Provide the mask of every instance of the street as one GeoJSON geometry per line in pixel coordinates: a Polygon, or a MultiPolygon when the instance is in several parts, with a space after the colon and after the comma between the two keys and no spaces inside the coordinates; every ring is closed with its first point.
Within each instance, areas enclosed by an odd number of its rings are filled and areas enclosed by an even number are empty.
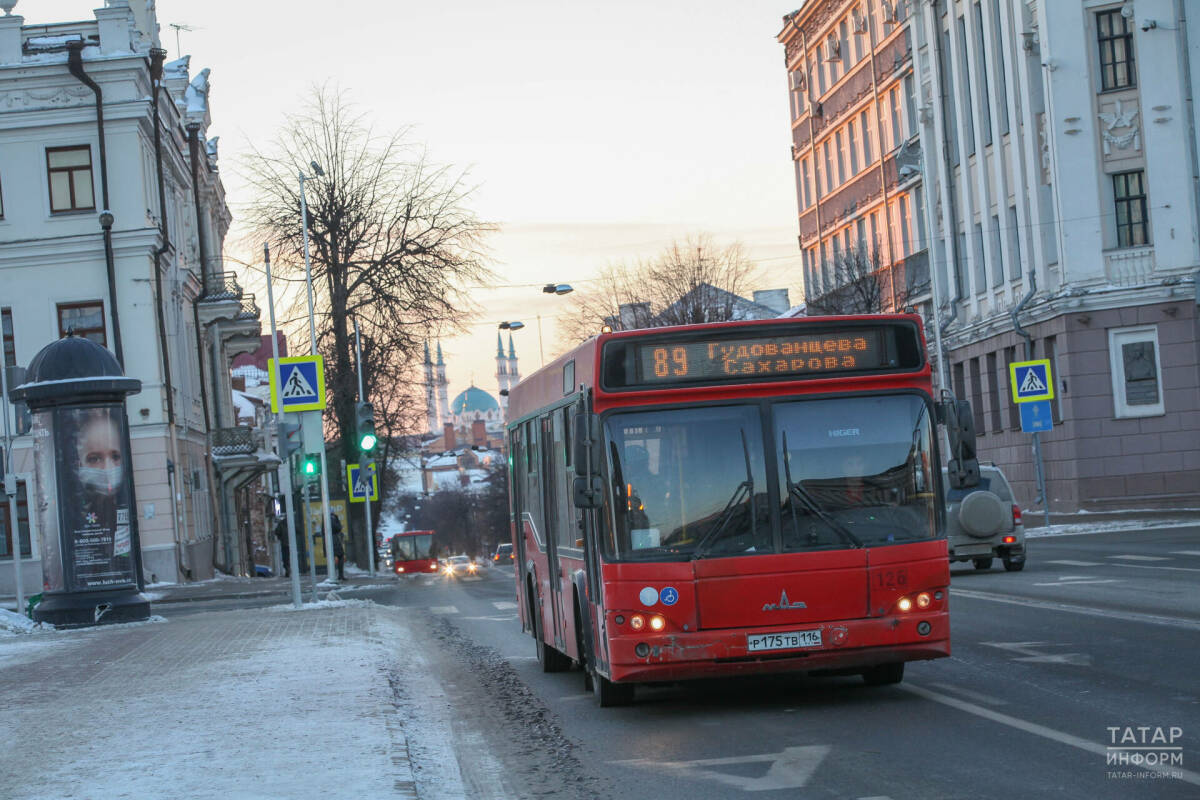
{"type": "MultiPolygon", "coordinates": [[[[376,599],[428,614],[430,629],[450,652],[472,653],[472,669],[449,659],[446,688],[458,708],[516,756],[494,780],[521,795],[520,776],[545,774],[539,755],[554,752],[561,767],[579,770],[578,778],[594,783],[597,796],[675,798],[722,797],[753,791],[755,796],[865,798],[1010,797],[1195,797],[1200,790],[1195,732],[1200,715],[1200,681],[1191,662],[1179,658],[1200,632],[1200,600],[1193,591],[1200,568],[1200,527],[1031,539],[1029,566],[1020,574],[955,566],[953,582],[953,658],[910,665],[904,683],[892,688],[866,688],[858,678],[773,678],[639,689],[633,707],[600,710],[583,687],[582,673],[541,674],[531,640],[519,632],[510,568],[493,569],[477,581],[406,583],[376,599]],[[1111,727],[1180,727],[1184,780],[1140,777],[1146,767],[1106,765],[1111,727]],[[488,693],[504,683],[484,655],[490,648],[500,655],[549,714],[542,728],[507,727],[515,714],[539,716],[524,694],[488,693]]],[[[470,762],[470,751],[459,748],[460,762],[470,762]]]]}
{"type": "Polygon", "coordinates": [[[900,685],[870,689],[857,677],[772,677],[638,688],[634,705],[601,710],[577,670],[544,675],[531,639],[519,631],[511,566],[486,568],[476,578],[358,576],[340,590],[340,598],[290,614],[284,581],[217,582],[206,595],[165,592],[153,610],[168,622],[0,639],[0,698],[18,713],[2,744],[19,758],[0,784],[4,796],[149,797],[175,786],[197,796],[266,797],[324,796],[339,788],[374,797],[724,798],[745,794],[769,798],[1189,798],[1200,793],[1196,729],[1200,714],[1200,681],[1184,653],[1200,630],[1200,606],[1193,590],[1200,567],[1200,526],[1030,538],[1028,567],[1020,573],[953,567],[953,657],[910,665],[900,685]],[[148,738],[144,725],[159,704],[183,704],[165,719],[177,720],[148,738]],[[197,744],[236,736],[256,745],[246,752],[197,744]],[[102,741],[130,742],[137,755],[117,761],[102,741]],[[183,690],[219,713],[196,717],[183,690]],[[1174,759],[1160,766],[1138,765],[1145,757],[1174,759]],[[324,753],[329,763],[313,769],[315,753],[324,753]]]}

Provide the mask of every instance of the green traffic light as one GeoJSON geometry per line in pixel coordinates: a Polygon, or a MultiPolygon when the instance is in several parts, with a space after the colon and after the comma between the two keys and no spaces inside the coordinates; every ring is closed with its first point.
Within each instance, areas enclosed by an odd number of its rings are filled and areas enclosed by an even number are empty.
{"type": "Polygon", "coordinates": [[[373,433],[364,433],[360,439],[360,448],[364,451],[370,451],[374,449],[377,443],[377,436],[373,433]]]}
{"type": "Polygon", "coordinates": [[[307,475],[316,475],[318,472],[318,466],[315,459],[306,459],[303,463],[303,472],[307,475]]]}

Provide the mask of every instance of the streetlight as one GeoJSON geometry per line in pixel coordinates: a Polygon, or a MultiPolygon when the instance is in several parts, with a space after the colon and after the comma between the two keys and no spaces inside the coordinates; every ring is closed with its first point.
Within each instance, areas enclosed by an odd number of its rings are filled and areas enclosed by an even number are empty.
{"type": "Polygon", "coordinates": [[[498,328],[504,330],[519,330],[525,327],[525,323],[518,321],[506,321],[499,323],[498,328]]]}
{"type": "Polygon", "coordinates": [[[574,288],[567,284],[555,284],[551,283],[545,285],[542,290],[545,294],[565,295],[572,292],[574,288]]]}
{"type": "MultiPolygon", "coordinates": [[[[298,172],[300,192],[304,256],[306,279],[310,335],[310,355],[317,355],[313,295],[308,230],[308,219],[305,189],[306,176],[302,170],[298,172]]],[[[320,448],[320,477],[322,514],[324,529],[324,543],[327,566],[326,584],[337,585],[333,568],[333,547],[329,500],[327,458],[323,441],[320,448]]],[[[317,161],[310,161],[310,166],[315,175],[323,177],[325,173],[317,161]]],[[[310,563],[315,574],[315,551],[310,563]]]]}

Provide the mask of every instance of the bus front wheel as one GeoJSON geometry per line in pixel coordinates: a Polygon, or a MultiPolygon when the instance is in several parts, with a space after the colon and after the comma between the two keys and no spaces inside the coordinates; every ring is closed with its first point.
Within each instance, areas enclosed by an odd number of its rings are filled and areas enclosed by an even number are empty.
{"type": "Polygon", "coordinates": [[[540,615],[531,611],[534,625],[534,634],[538,661],[544,673],[562,672],[568,669],[571,663],[570,659],[558,650],[545,642],[544,633],[540,615]]]}
{"type": "Polygon", "coordinates": [[[594,693],[601,707],[608,708],[628,705],[634,701],[634,684],[617,684],[598,674],[592,674],[591,681],[594,693]]]}
{"type": "Polygon", "coordinates": [[[903,679],[905,662],[896,662],[887,664],[878,665],[867,670],[862,673],[863,680],[869,686],[880,686],[900,683],[903,679]]]}

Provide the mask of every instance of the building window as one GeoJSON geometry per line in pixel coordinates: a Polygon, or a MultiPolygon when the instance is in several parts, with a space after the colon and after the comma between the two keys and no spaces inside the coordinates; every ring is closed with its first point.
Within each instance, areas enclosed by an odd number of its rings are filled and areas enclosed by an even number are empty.
{"type": "Polygon", "coordinates": [[[823,143],[824,166],[824,193],[829,194],[833,189],[833,172],[829,139],[823,143]]]}
{"type": "Polygon", "coordinates": [[[848,122],[847,127],[850,173],[852,176],[858,174],[859,170],[859,146],[855,121],[853,119],[848,122]]]}
{"type": "Polygon", "coordinates": [[[991,385],[990,412],[991,432],[996,433],[1003,432],[1002,412],[1001,410],[1004,399],[1004,382],[1000,374],[997,362],[997,353],[993,352],[986,355],[986,367],[988,375],[988,380],[991,385]]]}
{"type": "Polygon", "coordinates": [[[60,337],[64,337],[71,333],[76,336],[87,338],[103,346],[107,346],[103,305],[99,302],[57,304],[57,308],[60,337]]]}
{"type": "Polygon", "coordinates": [[[1133,38],[1128,19],[1123,16],[1120,9],[1114,9],[1096,14],[1102,90],[1109,90],[1130,87],[1136,85],[1136,75],[1133,51],[1133,38]]]}
{"type": "MultiPolygon", "coordinates": [[[[30,536],[28,504],[26,482],[18,480],[17,487],[16,505],[17,511],[17,528],[19,532],[21,558],[28,558],[32,556],[30,536]]],[[[13,522],[10,516],[10,507],[8,502],[0,503],[0,528],[3,532],[3,537],[0,537],[0,559],[11,561],[13,553],[13,522]]]]}
{"type": "Polygon", "coordinates": [[[890,102],[891,127],[892,135],[892,144],[893,148],[897,148],[902,144],[904,137],[904,132],[901,124],[900,109],[901,102],[899,92],[897,88],[892,88],[889,94],[890,102]]]}
{"type": "MultiPolygon", "coordinates": [[[[1043,345],[1044,358],[1050,361],[1051,377],[1062,386],[1062,377],[1059,371],[1059,365],[1057,359],[1056,336],[1050,336],[1045,338],[1043,345]]],[[[1052,407],[1052,419],[1055,424],[1060,424],[1062,420],[1061,403],[1062,391],[1056,391],[1051,403],[1052,407]]]]}
{"type": "Polygon", "coordinates": [[[846,181],[843,135],[841,131],[836,131],[834,137],[836,150],[837,174],[838,186],[842,185],[846,181]]]}
{"type": "Polygon", "coordinates": [[[1113,175],[1114,196],[1117,230],[1118,247],[1128,247],[1148,244],[1147,225],[1147,211],[1144,172],[1139,170],[1113,175]]]}
{"type": "Polygon", "coordinates": [[[3,193],[2,182],[0,182],[0,219],[4,218],[3,193]]]}
{"type": "Polygon", "coordinates": [[[1113,329],[1109,331],[1110,362],[1114,396],[1115,417],[1135,417],[1165,414],[1162,386],[1157,328],[1153,326],[1126,329],[1113,329]]]}
{"type": "Polygon", "coordinates": [[[93,191],[91,155],[89,146],[75,147],[47,148],[46,153],[51,212],[65,212],[83,210],[91,210],[95,208],[93,191]]]}
{"type": "Polygon", "coordinates": [[[1016,346],[1011,346],[1004,349],[1004,359],[1000,367],[1003,373],[1000,385],[1006,387],[1004,394],[1009,413],[1009,428],[1015,430],[1020,428],[1020,414],[1018,405],[1012,401],[1013,391],[1012,393],[1011,372],[1008,366],[1016,361],[1016,346]]]}
{"type": "Polygon", "coordinates": [[[3,348],[3,366],[16,366],[15,351],[15,342],[12,315],[10,308],[4,308],[0,310],[0,326],[2,326],[3,348]]]}
{"type": "Polygon", "coordinates": [[[860,112],[860,127],[862,134],[863,164],[865,168],[872,163],[871,132],[869,121],[869,109],[860,112]]]}

